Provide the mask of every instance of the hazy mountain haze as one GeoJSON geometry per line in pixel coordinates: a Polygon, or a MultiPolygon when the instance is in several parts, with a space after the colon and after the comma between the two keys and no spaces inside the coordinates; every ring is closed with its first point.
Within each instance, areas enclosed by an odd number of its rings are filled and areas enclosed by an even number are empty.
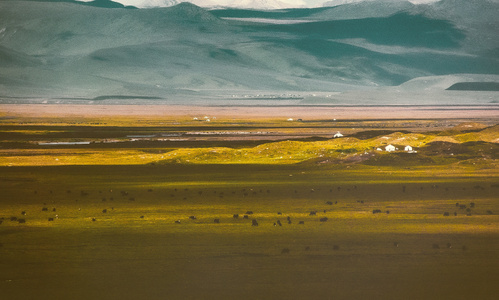
{"type": "MultiPolygon", "coordinates": [[[[227,7],[268,9],[291,8],[308,8],[326,6],[332,6],[358,2],[384,2],[388,1],[393,2],[399,2],[404,0],[335,0],[331,1],[317,0],[118,0],[116,1],[126,5],[132,5],[138,7],[162,7],[174,5],[183,2],[189,2],[202,7],[227,7]]],[[[434,2],[439,0],[411,0],[410,2],[417,4],[434,2]]]]}
{"type": "MultiPolygon", "coordinates": [[[[155,98],[184,103],[198,99],[210,103],[216,99],[243,98],[247,95],[272,99],[293,98],[311,101],[304,95],[321,94],[325,103],[391,103],[403,101],[399,97],[385,96],[391,89],[411,79],[412,84],[395,90],[399,93],[431,92],[442,91],[459,81],[499,82],[498,4],[484,0],[445,0],[427,5],[417,5],[407,2],[367,2],[305,9],[265,10],[224,9],[208,10],[189,3],[183,3],[175,6],[144,9],[125,9],[101,0],[96,7],[61,1],[5,1],[0,1],[0,97],[5,101],[22,98],[71,99],[100,99],[107,95],[155,98]],[[363,91],[369,89],[369,99],[336,93],[350,91],[363,91]],[[379,98],[374,98],[373,87],[379,91],[379,98]]],[[[497,100],[497,93],[484,92],[465,99],[454,96],[423,97],[425,101],[444,101],[492,102],[497,100]]]]}

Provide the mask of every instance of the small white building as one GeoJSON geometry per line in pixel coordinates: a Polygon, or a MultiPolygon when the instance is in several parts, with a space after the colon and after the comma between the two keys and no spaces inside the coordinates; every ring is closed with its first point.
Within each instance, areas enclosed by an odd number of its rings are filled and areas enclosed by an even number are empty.
{"type": "Polygon", "coordinates": [[[394,146],[390,144],[391,145],[389,145],[385,147],[385,151],[390,152],[392,152],[396,150],[395,146],[394,146]]]}
{"type": "Polygon", "coordinates": [[[404,151],[408,152],[412,152],[413,150],[413,148],[409,145],[407,145],[404,149],[404,151]]]}
{"type": "Polygon", "coordinates": [[[336,138],[340,138],[343,137],[343,133],[342,135],[339,131],[332,137],[336,138]]]}

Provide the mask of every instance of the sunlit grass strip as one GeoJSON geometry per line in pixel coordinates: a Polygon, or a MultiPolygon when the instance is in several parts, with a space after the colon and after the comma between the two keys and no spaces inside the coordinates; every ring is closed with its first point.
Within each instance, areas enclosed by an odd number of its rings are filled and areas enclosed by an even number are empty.
{"type": "MultiPolygon", "coordinates": [[[[408,145],[415,147],[420,147],[441,138],[433,135],[411,134],[404,134],[396,132],[389,135],[366,140],[361,140],[354,138],[345,138],[314,142],[284,141],[267,143],[251,148],[238,149],[217,147],[197,148],[181,148],[162,154],[152,154],[137,150],[120,149],[110,150],[85,150],[79,149],[69,150],[55,149],[33,150],[12,150],[0,151],[0,166],[22,166],[77,165],[135,165],[153,163],[172,164],[293,164],[316,158],[320,158],[332,160],[340,160],[351,159],[357,161],[363,161],[368,154],[388,155],[383,151],[374,150],[388,144],[403,146],[408,145]]],[[[486,164],[491,165],[487,160],[486,164]]]]}
{"type": "Polygon", "coordinates": [[[40,153],[32,153],[32,155],[28,155],[31,151],[23,151],[23,155],[10,155],[0,156],[0,166],[46,166],[69,165],[140,165],[150,163],[161,159],[162,154],[153,154],[145,153],[141,151],[131,150],[103,151],[76,151],[68,153],[69,151],[65,150],[63,151],[56,151],[52,152],[48,151],[44,151],[40,153]]]}

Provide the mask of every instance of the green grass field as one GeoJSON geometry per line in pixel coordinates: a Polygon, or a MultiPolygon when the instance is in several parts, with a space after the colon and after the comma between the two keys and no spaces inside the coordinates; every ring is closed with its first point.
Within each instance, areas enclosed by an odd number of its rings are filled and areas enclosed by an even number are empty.
{"type": "Polygon", "coordinates": [[[119,145],[104,150],[94,145],[42,147],[4,135],[0,171],[0,298],[11,299],[393,299],[495,299],[499,291],[499,180],[497,162],[497,126],[472,132],[384,134],[380,136],[323,141],[263,142],[256,146],[243,141],[237,148],[223,147],[223,156],[215,147],[151,147],[123,148],[119,145]],[[405,153],[372,153],[366,160],[356,158],[382,143],[375,142],[387,134],[396,139],[415,137],[424,144],[413,157],[405,153]],[[164,158],[168,154],[183,157],[177,161],[164,158]],[[76,159],[59,165],[55,160],[63,161],[71,156],[76,159]],[[245,160],[234,161],[237,150],[245,160]],[[81,153],[96,155],[90,159],[81,153]],[[280,159],[284,152],[290,159],[280,159]],[[454,143],[440,141],[453,138],[454,143]]]}

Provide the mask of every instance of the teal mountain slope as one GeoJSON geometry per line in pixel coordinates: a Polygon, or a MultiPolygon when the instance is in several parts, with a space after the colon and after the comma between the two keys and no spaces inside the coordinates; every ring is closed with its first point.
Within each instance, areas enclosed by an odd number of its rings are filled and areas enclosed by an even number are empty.
{"type": "MultiPolygon", "coordinates": [[[[480,21],[476,12],[467,17],[464,11],[452,9],[452,17],[446,17],[442,10],[455,0],[444,0],[439,4],[419,6],[405,3],[392,7],[374,8],[364,4],[362,12],[356,11],[354,5],[308,9],[293,9],[272,11],[222,10],[210,11],[185,2],[168,8],[132,9],[97,7],[60,1],[0,1],[0,97],[94,98],[103,95],[136,95],[166,99],[185,95],[184,102],[206,95],[222,95],[247,93],[301,91],[338,92],[384,86],[394,86],[418,77],[429,76],[443,76],[465,73],[499,75],[499,58],[494,19],[490,12],[483,12],[488,25],[480,21]],[[348,19],[338,17],[337,9],[352,12],[348,19]],[[473,34],[480,29],[480,35],[473,34]]],[[[496,9],[497,5],[486,2],[483,6],[486,10],[496,9]]]]}

